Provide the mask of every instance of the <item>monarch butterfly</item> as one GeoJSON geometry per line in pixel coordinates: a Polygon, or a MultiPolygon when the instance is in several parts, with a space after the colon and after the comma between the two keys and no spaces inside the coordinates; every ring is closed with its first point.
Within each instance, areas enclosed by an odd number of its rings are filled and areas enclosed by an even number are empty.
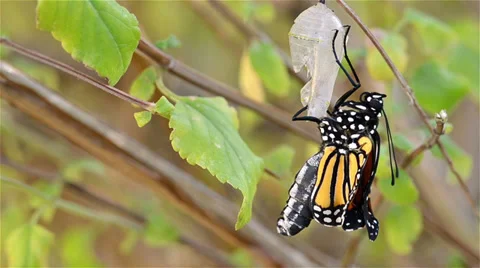
{"type": "MultiPolygon", "coordinates": [[[[289,199],[277,222],[277,232],[283,235],[293,236],[308,226],[313,219],[326,226],[340,226],[347,231],[352,231],[367,226],[369,239],[374,241],[378,235],[379,223],[373,214],[369,198],[370,190],[378,164],[380,149],[380,136],[377,131],[380,116],[385,115],[393,186],[395,176],[399,176],[388,120],[383,109],[383,100],[387,95],[373,92],[365,92],[361,94],[360,101],[346,101],[360,86],[360,81],[348,57],[344,37],[344,52],[345,58],[354,76],[353,80],[336,56],[334,44],[338,31],[334,35],[332,47],[337,63],[354,87],[340,97],[329,116],[320,119],[308,116],[298,117],[308,107],[303,107],[293,116],[292,121],[312,121],[317,123],[323,142],[319,152],[309,159],[296,175],[295,181],[289,191],[289,199]],[[395,165],[396,172],[394,176],[393,161],[395,165]]],[[[351,28],[347,24],[345,36],[351,28]]]]}

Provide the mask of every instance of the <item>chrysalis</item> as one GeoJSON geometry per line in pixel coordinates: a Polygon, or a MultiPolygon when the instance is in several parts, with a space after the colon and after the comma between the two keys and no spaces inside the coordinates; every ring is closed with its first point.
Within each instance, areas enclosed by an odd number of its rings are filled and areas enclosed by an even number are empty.
{"type": "Polygon", "coordinates": [[[339,67],[335,60],[333,53],[332,43],[335,30],[339,30],[335,43],[336,51],[340,62],[344,56],[343,45],[345,30],[341,22],[331,9],[327,8],[325,4],[319,3],[301,13],[296,19],[289,33],[289,41],[294,71],[298,72],[305,66],[310,80],[305,85],[301,91],[301,101],[304,106],[308,105],[307,115],[319,118],[325,116],[330,102],[339,67]]]}

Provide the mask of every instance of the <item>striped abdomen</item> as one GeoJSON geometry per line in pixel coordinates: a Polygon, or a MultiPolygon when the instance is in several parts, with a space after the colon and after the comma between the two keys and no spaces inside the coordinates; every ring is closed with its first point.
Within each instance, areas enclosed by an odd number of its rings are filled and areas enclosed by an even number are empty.
{"type": "Polygon", "coordinates": [[[297,174],[294,182],[289,191],[289,199],[287,200],[287,204],[281,213],[281,215],[277,222],[277,232],[282,235],[291,236],[295,235],[308,226],[312,219],[311,202],[310,200],[314,185],[316,180],[319,162],[324,152],[319,152],[310,158],[303,166],[297,174]]]}

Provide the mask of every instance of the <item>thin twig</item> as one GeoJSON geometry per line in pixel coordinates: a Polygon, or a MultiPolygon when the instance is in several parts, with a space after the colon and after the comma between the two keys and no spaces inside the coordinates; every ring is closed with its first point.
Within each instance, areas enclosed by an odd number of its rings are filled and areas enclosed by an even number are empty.
{"type": "MultiPolygon", "coordinates": [[[[148,111],[152,111],[155,106],[155,103],[141,100],[126,93],[116,88],[96,80],[92,77],[77,70],[61,62],[55,60],[37,52],[23,47],[20,45],[10,40],[1,37],[0,43],[5,45],[9,47],[15,51],[33,60],[41,62],[62,72],[72,75],[72,76],[88,83],[95,87],[100,89],[106,92],[132,104],[137,105],[141,108],[148,111]]],[[[270,175],[277,179],[280,179],[275,173],[265,168],[265,172],[270,175]]]]}
{"type": "MultiPolygon", "coordinates": [[[[342,0],[336,0],[345,10],[349,15],[360,27],[372,42],[384,59],[390,68],[404,90],[411,103],[419,115],[425,126],[429,129],[431,133],[435,133],[433,127],[429,125],[428,117],[424,110],[423,110],[414,96],[413,90],[408,84],[404,77],[395,65],[378,40],[369,29],[362,21],[356,13],[342,0]]],[[[471,206],[474,213],[478,218],[480,217],[477,205],[470,193],[467,186],[459,173],[454,166],[453,162],[444,147],[441,141],[437,140],[436,142],[451,171],[455,176],[471,206]]]]}

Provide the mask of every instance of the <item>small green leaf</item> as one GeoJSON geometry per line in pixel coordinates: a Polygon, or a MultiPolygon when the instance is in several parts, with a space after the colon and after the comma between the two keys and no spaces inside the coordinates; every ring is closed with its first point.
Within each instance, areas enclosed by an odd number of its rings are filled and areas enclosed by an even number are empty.
{"type": "MultiPolygon", "coordinates": [[[[467,153],[452,140],[449,136],[444,135],[440,137],[440,138],[448,154],[451,158],[454,166],[457,170],[462,178],[462,179],[466,180],[470,178],[472,172],[473,166],[473,162],[472,157],[467,153]]],[[[443,156],[437,144],[431,151],[434,156],[443,160],[443,156]]],[[[459,183],[452,172],[448,169],[447,181],[453,184],[459,183]]]]}
{"type": "Polygon", "coordinates": [[[396,148],[397,148],[405,152],[409,152],[414,149],[414,146],[406,136],[401,134],[395,133],[397,134],[393,134],[393,142],[396,148]]]}
{"type": "Polygon", "coordinates": [[[448,257],[447,263],[447,267],[450,268],[465,268],[469,267],[468,263],[465,260],[461,254],[455,253],[448,257]]]}
{"type": "MultiPolygon", "coordinates": [[[[59,197],[63,189],[62,184],[60,180],[53,182],[48,182],[39,180],[34,183],[33,186],[42,192],[53,200],[58,197],[59,197]]],[[[35,196],[30,196],[30,205],[34,208],[39,208],[48,204],[49,201],[45,201],[44,199],[39,198],[35,196]]],[[[51,208],[45,209],[42,214],[42,219],[48,222],[52,220],[55,214],[55,208],[52,203],[51,208]]]]}
{"type": "Polygon", "coordinates": [[[255,264],[251,255],[249,252],[243,249],[236,249],[229,257],[231,263],[237,267],[253,267],[256,265],[255,264]]]}
{"type": "Polygon", "coordinates": [[[448,54],[448,63],[447,61],[448,70],[454,73],[458,76],[463,78],[468,84],[471,93],[475,96],[478,102],[479,96],[479,87],[478,71],[480,68],[480,63],[478,59],[480,58],[480,53],[478,49],[474,50],[462,44],[460,44],[453,48],[451,53],[448,54]]]}
{"type": "Polygon", "coordinates": [[[289,176],[291,172],[291,168],[293,160],[295,154],[295,150],[291,146],[285,145],[281,145],[267,155],[264,159],[265,163],[265,167],[271,170],[277,175],[281,177],[285,176],[289,176]]]}
{"type": "Polygon", "coordinates": [[[94,159],[87,158],[83,159],[75,160],[68,164],[62,171],[62,175],[67,181],[74,182],[78,182],[82,181],[86,172],[87,172],[99,175],[104,175],[104,167],[102,163],[94,159]]]}
{"type": "Polygon", "coordinates": [[[20,226],[10,233],[8,237],[7,237],[5,250],[9,266],[12,267],[25,267],[40,266],[47,267],[48,252],[53,242],[54,236],[51,232],[39,225],[23,224],[25,225],[20,226]]]}
{"type": "Polygon", "coordinates": [[[422,107],[427,111],[433,114],[438,112],[443,109],[448,111],[452,111],[466,95],[469,91],[468,85],[462,77],[460,77],[450,72],[435,62],[430,61],[425,63],[415,70],[411,82],[417,98],[422,107]]]}
{"type": "Polygon", "coordinates": [[[120,250],[122,254],[126,255],[130,254],[133,250],[138,241],[139,235],[140,234],[136,231],[131,230],[127,230],[125,237],[122,241],[120,245],[120,250]]]}
{"type": "Polygon", "coordinates": [[[262,4],[257,4],[253,11],[254,17],[257,20],[263,23],[268,23],[272,22],[275,18],[276,14],[276,12],[275,8],[272,3],[260,3],[262,4]]]}
{"type": "Polygon", "coordinates": [[[411,252],[413,243],[417,240],[423,229],[423,220],[421,212],[414,206],[393,206],[388,212],[385,218],[384,222],[386,238],[389,245],[393,252],[400,255],[406,255],[411,252]]]}
{"type": "Polygon", "coordinates": [[[134,113],[134,117],[137,123],[138,127],[140,127],[140,128],[146,125],[150,122],[152,117],[152,113],[149,111],[140,111],[142,112],[138,112],[134,113]]]}
{"type": "Polygon", "coordinates": [[[415,40],[419,40],[419,46],[429,55],[440,55],[444,53],[456,43],[457,38],[453,30],[448,25],[437,19],[419,11],[412,9],[407,9],[405,16],[406,20],[413,25],[417,33],[415,40]]]}
{"type": "Polygon", "coordinates": [[[180,234],[175,226],[168,222],[163,215],[159,214],[160,213],[156,213],[149,216],[146,226],[144,234],[144,239],[145,243],[151,246],[165,246],[169,245],[178,241],[180,234]]]}
{"type": "Polygon", "coordinates": [[[478,20],[471,18],[466,17],[466,19],[458,21],[456,19],[455,23],[452,23],[451,26],[462,43],[472,50],[478,52],[480,50],[478,38],[478,34],[480,30],[480,25],[479,27],[478,20]]]}
{"type": "Polygon", "coordinates": [[[250,220],[253,199],[256,191],[257,184],[263,171],[263,160],[255,155],[244,142],[237,131],[238,121],[235,110],[227,105],[225,99],[219,97],[211,98],[191,98],[181,97],[178,101],[170,119],[170,126],[173,130],[170,137],[174,150],[191,165],[197,165],[207,170],[223,183],[227,182],[241,191],[244,197],[236,225],[237,229],[242,227],[250,220]]]}
{"type": "Polygon", "coordinates": [[[163,117],[169,119],[170,119],[171,115],[171,114],[175,108],[173,104],[169,102],[167,98],[164,96],[162,96],[157,102],[153,111],[159,114],[163,117]]]}
{"type": "Polygon", "coordinates": [[[97,71],[100,75],[108,78],[110,85],[116,84],[127,69],[140,38],[140,31],[136,17],[115,1],[93,0],[86,1],[66,0],[39,0],[37,7],[37,27],[42,30],[50,31],[55,38],[61,42],[63,47],[72,57],[97,71]]]}
{"type": "Polygon", "coordinates": [[[284,97],[288,96],[290,87],[290,82],[287,69],[281,58],[273,46],[270,44],[254,41],[250,47],[250,60],[255,70],[267,88],[268,92],[278,97],[284,97]]]}
{"type": "Polygon", "coordinates": [[[95,248],[95,243],[97,232],[91,228],[79,227],[70,227],[63,235],[61,241],[61,247],[58,248],[61,250],[61,256],[63,265],[67,267],[101,267],[103,266],[98,257],[96,256],[94,248],[95,248]]]}
{"type": "Polygon", "coordinates": [[[178,48],[182,45],[180,40],[174,35],[169,35],[169,37],[163,40],[155,42],[155,46],[158,48],[165,51],[166,50],[172,48],[178,48]]]}
{"type": "Polygon", "coordinates": [[[252,63],[250,59],[250,56],[245,50],[240,60],[239,75],[239,86],[241,91],[243,95],[251,99],[261,103],[265,102],[265,95],[263,86],[260,78],[253,68],[252,63]]]}
{"type": "Polygon", "coordinates": [[[407,173],[401,170],[398,178],[396,178],[394,187],[392,186],[389,178],[382,178],[378,180],[377,185],[380,191],[385,198],[390,201],[398,205],[408,205],[413,204],[419,199],[419,194],[418,190],[412,180],[407,173]]]}
{"type": "MultiPolygon", "coordinates": [[[[407,42],[405,38],[401,35],[397,33],[392,32],[387,34],[379,41],[392,60],[400,72],[404,72],[407,66],[408,61],[407,46],[407,42]]],[[[390,81],[394,79],[393,73],[383,58],[375,47],[372,46],[367,48],[366,60],[366,64],[369,71],[373,78],[383,81],[390,81]]]]}
{"type": "Polygon", "coordinates": [[[2,246],[6,239],[13,230],[27,221],[28,208],[17,204],[12,204],[5,207],[2,207],[0,221],[1,231],[1,235],[0,237],[1,241],[2,246]]]}
{"type": "Polygon", "coordinates": [[[142,100],[147,101],[152,97],[155,91],[155,82],[157,78],[157,73],[155,67],[151,66],[143,71],[140,75],[137,76],[130,89],[130,95],[131,95],[142,100]]]}

